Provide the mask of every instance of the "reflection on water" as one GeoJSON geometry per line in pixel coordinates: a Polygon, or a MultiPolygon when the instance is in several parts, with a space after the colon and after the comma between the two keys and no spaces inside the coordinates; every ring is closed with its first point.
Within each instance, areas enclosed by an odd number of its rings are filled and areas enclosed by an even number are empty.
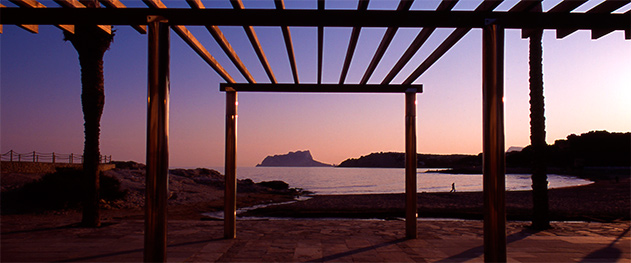
{"type": "MultiPolygon", "coordinates": [[[[281,180],[287,182],[292,187],[300,188],[320,194],[356,194],[379,193],[401,193],[405,191],[405,170],[401,168],[349,168],[327,167],[239,167],[236,175],[240,179],[250,178],[255,182],[275,180],[281,180]]],[[[417,179],[418,183],[418,192],[449,192],[453,183],[455,183],[456,190],[469,192],[476,191],[482,191],[482,175],[426,173],[429,169],[418,169],[417,179]]],[[[591,181],[568,176],[554,175],[548,175],[549,187],[555,188],[591,184],[591,181]]],[[[531,190],[531,185],[530,175],[516,174],[507,174],[506,179],[506,190],[531,190]]],[[[223,168],[213,168],[222,172],[223,168]]]]}

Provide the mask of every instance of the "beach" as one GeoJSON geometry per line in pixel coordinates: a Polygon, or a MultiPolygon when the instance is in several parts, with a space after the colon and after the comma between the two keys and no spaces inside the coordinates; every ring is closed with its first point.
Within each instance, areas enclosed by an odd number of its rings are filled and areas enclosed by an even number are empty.
{"type": "MultiPolygon", "coordinates": [[[[404,218],[404,194],[359,194],[357,195],[318,195],[308,196],[307,200],[281,205],[273,205],[252,210],[239,214],[240,217],[335,218],[396,219],[404,218]]],[[[628,176],[615,179],[598,180],[588,185],[553,189],[549,189],[550,220],[558,221],[585,221],[608,222],[630,219],[631,183],[628,176]]],[[[170,197],[168,203],[168,218],[174,220],[212,220],[202,214],[223,210],[223,195],[222,184],[216,182],[218,175],[203,175],[205,180],[212,176],[215,183],[209,183],[192,175],[171,174],[170,179],[170,197]]],[[[483,192],[460,192],[444,193],[418,193],[418,216],[424,218],[483,219],[483,192]]],[[[116,169],[108,173],[121,181],[121,187],[129,191],[125,199],[112,202],[101,202],[101,215],[104,221],[112,219],[142,219],[144,215],[144,178],[140,170],[116,169]]],[[[238,208],[285,202],[294,200],[294,194],[257,190],[240,185],[237,200],[238,208]]],[[[532,195],[530,191],[506,191],[506,214],[508,220],[530,221],[532,205],[532,195]]],[[[3,189],[10,189],[31,180],[38,179],[35,175],[3,174],[2,181],[3,189]]],[[[68,210],[25,213],[40,217],[49,214],[63,214],[80,216],[80,212],[70,209],[68,210]]],[[[3,217],[12,216],[11,213],[3,213],[3,217]]]]}

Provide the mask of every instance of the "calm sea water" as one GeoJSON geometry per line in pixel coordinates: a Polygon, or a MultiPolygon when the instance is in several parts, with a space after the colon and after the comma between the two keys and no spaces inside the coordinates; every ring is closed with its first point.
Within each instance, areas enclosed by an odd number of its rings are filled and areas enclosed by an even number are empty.
{"type": "MultiPolygon", "coordinates": [[[[405,170],[396,168],[350,168],[328,167],[238,167],[237,172],[237,179],[244,179],[248,178],[256,182],[275,180],[281,180],[287,182],[292,187],[300,188],[320,194],[359,194],[382,193],[403,193],[405,185],[405,170]]],[[[418,192],[450,192],[452,183],[455,183],[456,191],[482,191],[482,175],[426,173],[429,169],[418,169],[417,177],[418,187],[418,192]]],[[[548,175],[549,187],[554,188],[591,184],[591,181],[573,177],[557,175],[548,175]]],[[[506,190],[531,190],[531,182],[530,175],[508,174],[506,178],[506,190]]],[[[219,171],[223,173],[223,168],[212,168],[219,171]]]]}

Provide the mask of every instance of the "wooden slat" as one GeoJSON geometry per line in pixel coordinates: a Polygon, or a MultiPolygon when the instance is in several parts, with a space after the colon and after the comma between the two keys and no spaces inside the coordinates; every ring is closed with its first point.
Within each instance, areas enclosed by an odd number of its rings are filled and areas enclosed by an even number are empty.
{"type": "MultiPolygon", "coordinates": [[[[339,83],[342,84],[345,82],[350,65],[352,58],[354,54],[361,29],[360,27],[355,26],[352,30],[348,48],[347,50],[345,59],[341,73],[339,83]]],[[[358,11],[366,11],[370,0],[359,0],[358,7],[358,11]]]]}
{"type": "MultiPolygon", "coordinates": [[[[12,0],[10,1],[20,7],[27,8],[46,8],[46,6],[42,4],[35,0],[12,0]]],[[[54,25],[57,27],[61,29],[70,33],[74,34],[74,25],[54,25]]],[[[33,32],[36,33],[38,32],[33,32]]]]}
{"type": "Polygon", "coordinates": [[[229,83],[220,83],[220,91],[254,92],[303,92],[318,93],[322,92],[327,93],[401,93],[410,92],[421,93],[423,85],[418,84],[412,85],[401,85],[359,84],[283,84],[269,84],[265,83],[261,84],[229,83]]]}
{"type": "MultiPolygon", "coordinates": [[[[218,26],[212,25],[207,25],[206,27],[207,29],[222,49],[249,83],[256,83],[253,77],[240,59],[235,51],[231,46],[228,41],[224,36],[218,26]]],[[[192,8],[197,9],[203,9],[205,8],[200,0],[187,0],[187,2],[192,8]]]]}
{"type": "MultiPolygon", "coordinates": [[[[254,29],[252,26],[243,26],[247,36],[256,53],[258,58],[262,65],[271,83],[277,83],[277,82],[270,65],[264,52],[254,29]]],[[[242,0],[232,0],[230,1],[233,6],[233,8],[238,10],[245,9],[241,1],[242,0]]]]}
{"type": "MultiPolygon", "coordinates": [[[[126,7],[123,3],[118,0],[99,0],[102,4],[109,8],[126,8],[126,7]]],[[[146,34],[147,32],[146,25],[131,25],[136,31],[142,34],[146,34]]]]}
{"type": "MultiPolygon", "coordinates": [[[[424,27],[417,35],[399,60],[393,67],[388,74],[380,84],[389,84],[400,71],[409,61],[416,53],[422,46],[433,32],[435,31],[436,27],[424,27]]],[[[450,11],[457,4],[458,0],[443,0],[439,6],[437,7],[437,11],[443,12],[444,11],[450,11]]]]}
{"type": "MultiPolygon", "coordinates": [[[[81,3],[77,0],[53,0],[57,3],[63,7],[68,8],[86,8],[86,6],[81,3]]],[[[110,25],[97,25],[99,28],[108,34],[111,34],[112,30],[111,32],[112,26],[110,25]]]]}
{"type": "MultiPolygon", "coordinates": [[[[3,26],[4,25],[0,24],[0,34],[4,33],[3,32],[3,26]]],[[[0,3],[0,8],[2,8],[7,7],[5,6],[0,3]]]]}
{"type": "MultiPolygon", "coordinates": [[[[281,26],[282,31],[285,44],[288,53],[288,57],[290,64],[294,81],[295,84],[299,83],[298,73],[297,68],[294,51],[293,44],[291,37],[290,31],[288,26],[281,26]]],[[[277,10],[283,10],[285,9],[283,0],[274,0],[275,5],[277,10]]]]}
{"type": "MultiPolygon", "coordinates": [[[[322,83],[322,78],[323,56],[324,34],[324,27],[322,26],[318,26],[318,49],[317,76],[317,83],[320,84],[322,83]]],[[[321,11],[325,9],[325,0],[321,0],[319,2],[318,0],[318,5],[317,9],[321,11]]]]}
{"type": "MultiPolygon", "coordinates": [[[[361,80],[359,84],[366,84],[376,68],[378,64],[381,60],[386,51],[394,37],[399,27],[389,27],[386,31],[372,59],[361,80]]],[[[401,12],[402,11],[408,11],[413,3],[413,0],[401,0],[396,10],[401,12]]]]}
{"type": "MultiPolygon", "coordinates": [[[[235,81],[228,73],[208,51],[193,35],[185,26],[179,25],[172,25],[171,28],[205,61],[228,83],[235,83],[235,81]]],[[[142,0],[146,5],[152,8],[162,9],[167,7],[159,0],[142,0]]]]}
{"type": "MultiPolygon", "coordinates": [[[[403,84],[411,84],[436,62],[443,55],[473,28],[457,28],[449,35],[443,43],[431,53],[411,75],[405,80],[404,80],[403,84]]],[[[489,0],[485,0],[474,10],[480,12],[489,12],[496,8],[503,1],[489,0]]]]}

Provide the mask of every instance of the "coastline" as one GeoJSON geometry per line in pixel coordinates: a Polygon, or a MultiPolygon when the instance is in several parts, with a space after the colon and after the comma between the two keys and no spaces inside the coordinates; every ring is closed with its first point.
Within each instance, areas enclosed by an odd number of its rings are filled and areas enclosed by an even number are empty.
{"type": "MultiPolygon", "coordinates": [[[[291,203],[252,209],[240,214],[240,218],[325,218],[398,219],[404,217],[404,194],[358,194],[336,195],[312,195],[310,199],[291,203]]],[[[554,221],[585,221],[608,222],[621,220],[630,221],[631,183],[628,174],[620,178],[608,177],[588,185],[549,189],[550,219],[554,221]]],[[[212,175],[198,177],[182,176],[175,174],[170,179],[171,196],[169,200],[168,220],[209,220],[202,214],[223,210],[223,190],[219,186],[201,179],[212,175]]],[[[427,193],[418,193],[418,212],[420,218],[483,219],[483,192],[427,193]]],[[[132,219],[139,220],[144,218],[143,181],[139,170],[115,170],[110,172],[122,181],[122,186],[130,191],[126,199],[122,201],[103,203],[101,213],[103,221],[132,219]]],[[[531,191],[506,191],[506,212],[508,220],[529,221],[531,216],[532,202],[531,191]]],[[[267,191],[238,191],[237,206],[241,208],[264,204],[273,204],[294,200],[294,195],[267,191]]],[[[51,217],[71,217],[80,220],[80,210],[57,210],[53,211],[18,213],[3,213],[3,218],[12,217],[24,217],[30,220],[44,220],[51,217]]],[[[12,178],[24,181],[33,181],[37,176],[9,175],[2,173],[3,192],[12,183],[18,186],[24,182],[11,182],[12,178]]]]}
{"type": "MultiPolygon", "coordinates": [[[[617,182],[608,180],[598,181],[588,185],[553,189],[549,189],[550,219],[554,221],[587,221],[608,222],[620,220],[630,220],[631,184],[630,179],[626,178],[617,182]]],[[[365,218],[394,219],[404,217],[404,194],[360,194],[358,195],[314,195],[311,199],[299,202],[256,209],[246,212],[241,216],[266,217],[312,218],[365,218]]],[[[483,219],[483,192],[464,192],[444,193],[418,193],[418,213],[420,218],[483,219]]],[[[506,210],[507,220],[527,221],[531,219],[532,201],[532,191],[506,191],[506,210]]]]}

